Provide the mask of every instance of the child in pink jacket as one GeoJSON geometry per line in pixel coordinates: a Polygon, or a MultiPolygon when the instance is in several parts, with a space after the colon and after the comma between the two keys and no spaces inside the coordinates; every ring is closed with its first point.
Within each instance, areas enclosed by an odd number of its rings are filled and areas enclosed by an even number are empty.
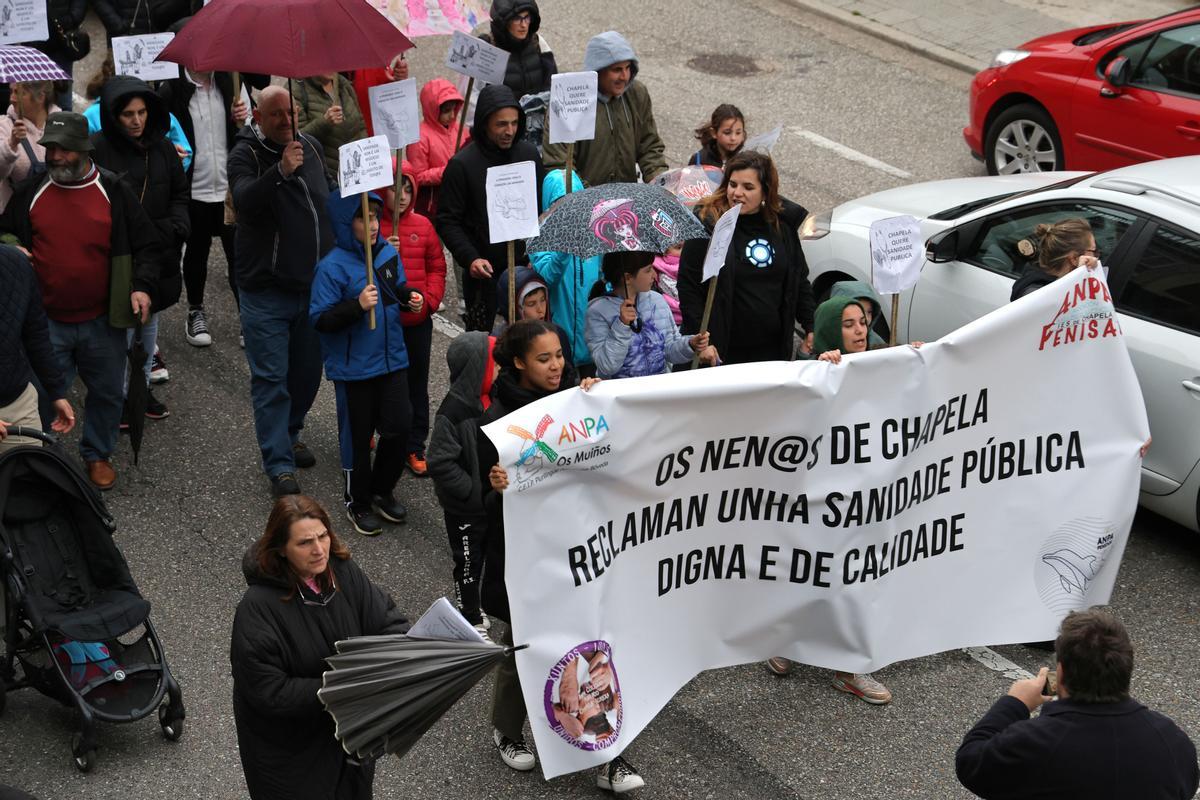
{"type": "MultiPolygon", "coordinates": [[[[423,117],[420,127],[420,140],[407,148],[406,158],[413,168],[418,186],[416,212],[431,219],[435,218],[443,171],[455,153],[463,98],[455,86],[445,79],[435,78],[426,83],[419,94],[423,117]]],[[[469,135],[464,131],[463,146],[469,141],[469,135]]]]}

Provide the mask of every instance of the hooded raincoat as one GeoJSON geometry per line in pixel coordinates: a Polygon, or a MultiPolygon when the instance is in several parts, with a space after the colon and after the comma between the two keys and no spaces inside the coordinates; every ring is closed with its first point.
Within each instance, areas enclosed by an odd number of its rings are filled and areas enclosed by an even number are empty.
{"type": "MultiPolygon", "coordinates": [[[[871,307],[866,309],[870,313],[872,322],[868,332],[868,349],[874,349],[887,347],[887,342],[875,331],[874,322],[879,319],[882,313],[882,301],[871,285],[863,281],[841,281],[831,286],[830,298],[839,297],[848,297],[864,301],[871,307]]],[[[817,355],[824,351],[817,351],[817,355]]]]}
{"type": "Polygon", "coordinates": [[[558,70],[553,53],[539,34],[541,18],[537,3],[532,0],[493,0],[490,13],[490,34],[481,37],[509,53],[503,84],[512,89],[518,99],[526,95],[549,91],[552,77],[558,70]],[[531,18],[527,36],[524,40],[517,40],[508,33],[508,24],[521,12],[528,12],[531,18]]]}
{"type": "Polygon", "coordinates": [[[817,356],[830,350],[846,351],[842,330],[842,314],[847,306],[856,305],[863,307],[864,303],[856,297],[848,295],[832,297],[821,304],[815,312],[814,329],[813,354],[817,356]]]}
{"type": "MultiPolygon", "coordinates": [[[[417,183],[422,190],[414,201],[417,211],[432,220],[436,216],[444,169],[455,154],[460,119],[456,117],[447,128],[438,121],[440,106],[448,102],[464,103],[462,95],[452,83],[442,78],[435,78],[424,85],[420,93],[422,120],[420,127],[420,140],[407,148],[405,154],[413,169],[417,183]]],[[[464,134],[464,147],[469,141],[469,136],[464,134]]]]}
{"type": "MultiPolygon", "coordinates": [[[[401,164],[402,175],[413,185],[413,198],[408,208],[400,215],[395,233],[399,240],[398,250],[406,279],[410,287],[423,295],[426,301],[418,313],[405,312],[400,316],[405,327],[409,327],[421,324],[430,318],[440,305],[445,294],[446,280],[446,264],[443,248],[432,223],[429,219],[415,210],[421,194],[410,163],[406,161],[401,164]]],[[[380,236],[385,239],[393,234],[391,223],[392,212],[388,208],[380,220],[380,236]]]]}
{"type": "Polygon", "coordinates": [[[449,370],[450,388],[437,410],[427,454],[428,468],[439,502],[446,511],[464,517],[483,517],[481,474],[479,468],[476,441],[478,422],[485,409],[484,402],[491,387],[495,362],[491,359],[494,339],[484,332],[472,331],[463,333],[450,343],[445,356],[449,370]]]}
{"type": "MultiPolygon", "coordinates": [[[[592,37],[586,47],[583,70],[599,71],[621,61],[631,61],[631,81],[619,97],[611,98],[600,94],[596,115],[595,135],[592,140],[576,142],[574,146],[574,166],[585,184],[590,187],[613,182],[637,182],[639,168],[642,180],[649,182],[668,169],[664,144],[657,130],[649,91],[636,78],[639,66],[635,51],[622,35],[613,30],[592,37]]],[[[566,144],[548,144],[542,149],[547,167],[565,167],[566,144]]]]}

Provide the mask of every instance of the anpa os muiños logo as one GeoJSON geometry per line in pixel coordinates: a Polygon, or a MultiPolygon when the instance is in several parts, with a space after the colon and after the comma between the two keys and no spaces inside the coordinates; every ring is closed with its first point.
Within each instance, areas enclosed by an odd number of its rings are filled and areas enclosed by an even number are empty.
{"type": "Polygon", "coordinates": [[[622,700],[611,646],[604,640],[594,640],[579,644],[562,657],[551,670],[544,691],[544,705],[548,723],[555,732],[574,747],[588,751],[602,750],[617,742],[623,718],[622,700]]]}
{"type": "Polygon", "coordinates": [[[607,465],[606,457],[611,451],[611,445],[599,443],[611,430],[604,415],[582,418],[557,424],[551,415],[545,414],[531,431],[518,425],[508,425],[507,432],[521,439],[522,443],[514,468],[514,482],[519,492],[554,473],[558,468],[577,467],[586,463],[588,469],[598,469],[607,465]]]}
{"type": "Polygon", "coordinates": [[[1042,328],[1038,351],[1084,341],[1121,335],[1121,330],[1115,314],[1111,296],[1106,282],[1096,277],[1088,276],[1082,278],[1069,289],[1053,319],[1042,328]]]}

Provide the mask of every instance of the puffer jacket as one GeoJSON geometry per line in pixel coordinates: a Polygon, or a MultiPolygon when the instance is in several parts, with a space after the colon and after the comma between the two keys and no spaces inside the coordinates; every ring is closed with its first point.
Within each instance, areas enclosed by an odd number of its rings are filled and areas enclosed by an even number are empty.
{"type": "Polygon", "coordinates": [[[366,127],[353,84],[342,75],[338,73],[335,85],[335,93],[343,111],[343,122],[335,125],[325,119],[324,114],[334,103],[333,98],[323,90],[320,77],[314,76],[295,83],[298,108],[296,124],[298,130],[312,136],[321,143],[324,150],[326,172],[334,184],[338,179],[339,148],[343,145],[366,136],[366,127]]]}
{"type": "MultiPolygon", "coordinates": [[[[435,78],[424,85],[420,93],[420,102],[423,116],[420,128],[420,140],[407,148],[406,155],[412,165],[417,182],[423,190],[415,202],[417,210],[432,220],[436,217],[442,177],[446,166],[454,155],[460,125],[457,116],[448,127],[442,126],[438,120],[440,106],[447,102],[464,102],[462,95],[452,83],[442,78],[435,78]]],[[[466,146],[470,140],[469,133],[464,132],[462,146],[466,146]]]]}
{"type": "Polygon", "coordinates": [[[551,77],[558,72],[554,54],[539,33],[541,18],[537,3],[533,0],[494,0],[490,13],[490,29],[488,33],[480,37],[509,53],[503,84],[512,89],[518,99],[526,95],[549,91],[551,83],[551,77]],[[521,12],[528,12],[531,17],[528,35],[524,41],[515,40],[508,32],[508,24],[521,12]]]}
{"type": "MultiPolygon", "coordinates": [[[[413,199],[408,208],[399,218],[396,234],[399,240],[399,254],[408,286],[424,295],[425,303],[417,313],[405,312],[401,314],[402,324],[406,327],[418,325],[429,319],[441,303],[445,293],[446,283],[446,263],[443,248],[431,221],[415,210],[420,193],[411,164],[405,160],[401,167],[403,177],[413,185],[413,199]]],[[[391,220],[392,214],[389,208],[380,221],[380,235],[386,239],[392,235],[391,220]]]]}
{"type": "MultiPolygon", "coordinates": [[[[642,180],[649,182],[668,169],[664,144],[657,130],[649,90],[637,80],[638,62],[635,51],[625,38],[613,30],[593,37],[588,43],[584,59],[584,70],[599,71],[618,62],[631,61],[631,82],[617,99],[599,95],[594,138],[574,144],[574,166],[587,187],[616,182],[637,182],[639,167],[642,180]]],[[[565,167],[567,145],[563,143],[552,144],[547,141],[542,151],[547,168],[565,167]]]]}
{"type": "Polygon", "coordinates": [[[92,158],[96,164],[118,174],[138,199],[155,225],[163,251],[162,270],[152,301],[154,312],[161,312],[178,301],[182,288],[180,264],[183,245],[190,233],[190,219],[188,210],[189,188],[184,168],[174,146],[166,138],[170,123],[165,103],[143,80],[129,76],[116,76],[104,86],[100,100],[101,130],[90,138],[93,145],[92,158]],[[142,136],[135,140],[128,135],[118,120],[120,112],[135,97],[144,100],[148,113],[142,136]]]}
{"type": "MultiPolygon", "coordinates": [[[[14,124],[19,119],[15,106],[10,106],[5,114],[0,117],[0,213],[4,209],[13,194],[14,188],[29,176],[32,165],[25,148],[19,142],[16,148],[10,147],[10,140],[14,124]]],[[[27,134],[27,139],[36,158],[44,164],[45,156],[45,148],[39,143],[44,130],[35,126],[30,120],[24,118],[27,134]]],[[[52,104],[49,109],[50,114],[61,110],[58,106],[52,104]]]]}
{"type": "Polygon", "coordinates": [[[334,192],[327,203],[337,245],[317,265],[310,298],[310,319],[320,335],[327,378],[337,381],[360,381],[408,368],[409,361],[400,319],[401,310],[408,308],[410,292],[415,290],[406,284],[404,270],[396,250],[378,237],[372,247],[376,283],[379,290],[379,303],[375,308],[376,326],[373,331],[369,326],[369,316],[358,303],[358,297],[366,286],[365,247],[353,237],[352,221],[361,208],[360,194],[344,198],[334,192]]]}

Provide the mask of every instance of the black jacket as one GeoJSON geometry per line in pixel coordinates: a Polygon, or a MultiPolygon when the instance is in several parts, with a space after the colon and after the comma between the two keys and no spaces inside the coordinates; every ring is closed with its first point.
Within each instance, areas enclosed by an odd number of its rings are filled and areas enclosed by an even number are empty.
{"type": "Polygon", "coordinates": [[[253,800],[326,800],[333,799],[346,756],[334,734],[334,723],[316,696],[326,667],[324,659],[335,653],[335,642],[351,637],[405,632],[409,626],[388,595],[371,581],[352,560],[329,559],[338,587],[323,606],[310,594],[260,572],[253,558],[253,545],[243,560],[243,572],[249,586],[235,613],[230,654],[233,680],[234,717],[247,787],[253,800]]]}
{"type": "Polygon", "coordinates": [[[50,343],[47,320],[33,267],[26,256],[14,247],[0,245],[0,285],[5,289],[0,294],[0,406],[10,405],[26,389],[32,375],[36,375],[49,399],[56,400],[65,396],[66,385],[50,343]]]}
{"type": "MultiPolygon", "coordinates": [[[[536,146],[523,140],[526,120],[511,89],[501,84],[484,87],[478,98],[471,135],[473,140],[450,160],[444,171],[439,198],[436,225],[437,233],[458,264],[466,269],[477,258],[487,258],[493,266],[494,275],[498,275],[507,265],[507,243],[490,244],[486,191],[486,175],[489,167],[527,161],[535,162],[539,204],[543,171],[541,161],[536,146]],[[486,125],[488,116],[504,108],[518,108],[519,128],[513,144],[508,150],[501,150],[486,137],[486,125]]],[[[525,259],[524,241],[517,241],[515,250],[517,264],[525,259]]]]}
{"type": "Polygon", "coordinates": [[[1035,264],[1028,264],[1015,282],[1010,294],[1010,302],[1011,302],[1055,281],[1057,277],[1045,271],[1035,264]]]}
{"type": "MultiPolygon", "coordinates": [[[[489,477],[490,469],[499,462],[498,452],[481,428],[551,393],[519,387],[516,376],[506,369],[498,376],[490,394],[492,403],[479,420],[477,436],[478,465],[482,490],[482,502],[488,521],[481,591],[482,606],[488,614],[509,624],[510,618],[508,591],[505,581],[505,530],[502,500],[504,495],[492,489],[489,477]]],[[[558,391],[571,387],[564,378],[558,391]]],[[[510,486],[514,475],[510,472],[510,486]]]]}
{"type": "Polygon", "coordinates": [[[227,172],[237,218],[235,246],[235,278],[239,288],[254,291],[272,288],[307,293],[310,289],[316,264],[335,244],[326,206],[330,188],[325,171],[321,145],[305,134],[299,134],[304,150],[304,163],[291,175],[285,178],[280,169],[281,148],[261,135],[256,125],[252,124],[239,131],[228,161],[227,172]]]}
{"type": "MultiPolygon", "coordinates": [[[[763,315],[779,314],[781,332],[776,360],[791,360],[793,355],[793,323],[798,322],[808,331],[812,331],[815,303],[808,275],[808,268],[798,235],[798,229],[807,213],[803,207],[784,199],[778,227],[767,226],[759,214],[740,217],[719,277],[708,329],[711,343],[725,360],[731,344],[737,344],[738,332],[732,329],[734,297],[736,290],[736,269],[738,261],[745,258],[745,247],[753,236],[766,235],[779,258],[789,267],[785,277],[783,294],[777,309],[763,309],[763,315]]],[[[690,333],[699,332],[707,295],[707,283],[702,282],[702,269],[709,240],[690,240],[684,244],[680,262],[678,288],[682,318],[681,330],[690,333]]]]}
{"type": "Polygon", "coordinates": [[[91,0],[92,6],[105,28],[109,39],[115,36],[136,35],[166,31],[175,21],[196,11],[203,6],[202,0],[91,0]]]}
{"type": "Polygon", "coordinates": [[[1015,697],[1003,696],[965,737],[956,754],[956,776],[967,789],[986,800],[1018,799],[1091,800],[1095,798],[1136,798],[1140,800],[1191,800],[1200,782],[1195,746],[1171,719],[1131,699],[1109,704],[1084,704],[1067,699],[1046,703],[1038,717],[1031,719],[1026,706],[1015,697]]]}
{"type": "Polygon", "coordinates": [[[481,396],[485,380],[494,366],[490,353],[489,336],[484,332],[468,331],[455,338],[448,346],[446,356],[450,379],[449,389],[437,409],[427,452],[428,469],[439,503],[448,513],[461,517],[483,518],[482,489],[477,448],[478,422],[484,411],[481,396]]]}
{"type": "Polygon", "coordinates": [[[553,53],[541,51],[538,33],[541,20],[537,3],[532,0],[495,0],[491,8],[490,34],[480,37],[509,53],[504,84],[512,89],[517,100],[526,95],[549,91],[552,76],[557,73],[557,66],[553,53]],[[514,40],[507,30],[508,23],[520,13],[528,11],[532,17],[528,35],[524,41],[514,40]]]}
{"type": "Polygon", "coordinates": [[[87,10],[87,0],[46,0],[49,38],[43,42],[33,42],[27,44],[46,54],[59,65],[68,66],[74,62],[65,45],[63,35],[79,29],[83,23],[87,10]]]}
{"type": "Polygon", "coordinates": [[[139,200],[157,230],[164,255],[157,290],[152,297],[154,312],[161,312],[178,301],[182,288],[180,265],[182,249],[191,229],[188,209],[189,185],[174,145],[166,139],[170,123],[168,110],[159,96],[141,79],[128,76],[115,76],[104,86],[100,100],[101,130],[92,135],[92,158],[99,166],[118,174],[139,200]],[[148,112],[144,132],[138,141],[128,137],[118,120],[119,112],[135,97],[143,98],[148,112]]]}

